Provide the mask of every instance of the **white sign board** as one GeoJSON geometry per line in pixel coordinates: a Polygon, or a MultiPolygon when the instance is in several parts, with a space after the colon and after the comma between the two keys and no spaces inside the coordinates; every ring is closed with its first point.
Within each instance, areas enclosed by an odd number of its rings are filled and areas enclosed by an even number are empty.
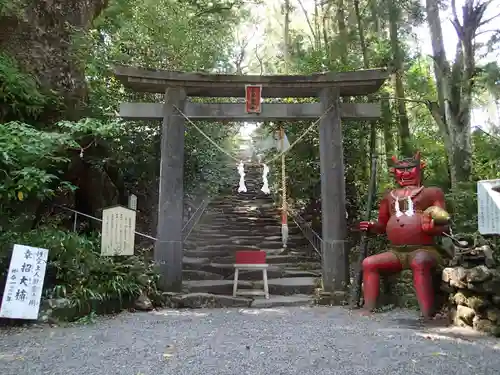
{"type": "Polygon", "coordinates": [[[500,179],[495,180],[486,180],[478,181],[477,185],[478,203],[478,230],[482,235],[491,234],[500,234],[500,193],[491,189],[500,185],[500,179]]]}
{"type": "Polygon", "coordinates": [[[103,210],[102,225],[101,252],[101,256],[107,256],[134,255],[135,225],[136,227],[136,211],[122,206],[115,206],[103,210]]]}
{"type": "Polygon", "coordinates": [[[37,248],[16,244],[14,246],[0,310],[0,317],[15,319],[25,319],[34,320],[38,318],[40,303],[48,256],[48,249],[37,248]]]}

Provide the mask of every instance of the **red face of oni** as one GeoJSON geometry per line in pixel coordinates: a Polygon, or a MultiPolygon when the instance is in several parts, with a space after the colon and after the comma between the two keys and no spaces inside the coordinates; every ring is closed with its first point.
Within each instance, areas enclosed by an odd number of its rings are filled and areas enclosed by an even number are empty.
{"type": "Polygon", "coordinates": [[[394,155],[392,158],[394,166],[391,170],[394,174],[395,179],[397,183],[402,187],[409,186],[421,186],[421,171],[426,165],[420,161],[420,154],[421,153],[417,152],[412,159],[398,160],[394,155]]]}

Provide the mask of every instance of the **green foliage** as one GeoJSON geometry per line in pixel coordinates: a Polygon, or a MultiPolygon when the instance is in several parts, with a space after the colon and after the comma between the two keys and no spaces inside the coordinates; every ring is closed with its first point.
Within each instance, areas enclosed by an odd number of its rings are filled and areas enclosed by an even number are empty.
{"type": "Polygon", "coordinates": [[[14,58],[0,51],[0,120],[9,118],[14,118],[22,120],[26,117],[35,118],[42,110],[48,102],[49,98],[40,91],[40,86],[35,77],[29,75],[22,72],[14,58]]]}
{"type": "Polygon", "coordinates": [[[10,17],[12,16],[21,17],[24,10],[27,4],[27,0],[0,0],[0,17],[10,17]]]}
{"type": "Polygon", "coordinates": [[[22,233],[6,232],[0,233],[0,259],[1,281],[6,277],[13,245],[22,244],[49,249],[49,256],[43,294],[47,298],[63,298],[68,299],[75,311],[73,317],[84,315],[100,307],[101,304],[112,304],[117,310],[129,306],[131,301],[142,292],[155,296],[159,293],[156,287],[157,276],[154,271],[151,263],[145,260],[142,256],[121,257],[100,257],[100,241],[98,237],[86,237],[47,226],[42,228],[22,233]]]}
{"type": "Polygon", "coordinates": [[[452,189],[446,196],[448,210],[452,213],[453,223],[453,230],[458,233],[473,233],[477,231],[478,216],[477,213],[477,204],[476,183],[461,183],[456,189],[452,189]]]}
{"type": "MultiPolygon", "coordinates": [[[[152,187],[158,183],[160,128],[156,122],[131,122],[114,120],[120,101],[160,101],[157,95],[125,92],[121,84],[113,77],[111,69],[114,64],[126,64],[175,70],[213,71],[217,66],[228,65],[227,57],[232,46],[232,30],[245,15],[238,2],[215,1],[209,2],[172,2],[113,0],[87,33],[72,28],[72,43],[69,47],[68,57],[76,66],[83,65],[89,89],[87,113],[92,118],[54,123],[35,123],[40,114],[48,109],[58,118],[59,106],[54,93],[41,88],[37,78],[26,74],[13,57],[0,52],[0,144],[0,206],[2,213],[0,220],[0,281],[5,278],[13,244],[20,243],[49,249],[50,256],[44,291],[44,298],[69,299],[76,316],[99,310],[99,305],[110,303],[118,310],[128,305],[143,291],[151,297],[158,296],[155,274],[147,254],[136,250],[137,256],[124,258],[100,257],[99,238],[95,233],[84,235],[65,231],[66,222],[46,215],[36,220],[43,225],[30,231],[35,215],[45,211],[38,209],[50,198],[72,200],[71,190],[89,188],[84,185],[73,186],[64,179],[82,170],[92,171],[142,197],[156,194],[152,187]]],[[[195,188],[205,194],[216,192],[234,173],[234,163],[207,141],[197,130],[186,124],[185,156],[185,188],[191,193],[195,188]]],[[[235,153],[235,136],[239,126],[235,124],[197,123],[199,127],[224,149],[235,153]]],[[[11,15],[22,10],[23,1],[4,3],[0,2],[0,21],[7,11],[11,15]]]]}
{"type": "Polygon", "coordinates": [[[37,198],[42,200],[49,196],[53,196],[56,192],[54,182],[59,180],[58,171],[70,160],[64,155],[68,148],[78,148],[78,145],[68,134],[40,131],[29,125],[19,122],[7,122],[0,127],[0,171],[3,175],[0,184],[0,203],[15,200],[23,200],[33,195],[37,198]]]}
{"type": "Polygon", "coordinates": [[[489,179],[493,179],[500,178],[500,168],[498,167],[500,164],[500,137],[498,137],[498,129],[492,134],[490,134],[478,129],[473,133],[474,151],[473,157],[474,167],[474,176],[476,180],[489,179]]]}

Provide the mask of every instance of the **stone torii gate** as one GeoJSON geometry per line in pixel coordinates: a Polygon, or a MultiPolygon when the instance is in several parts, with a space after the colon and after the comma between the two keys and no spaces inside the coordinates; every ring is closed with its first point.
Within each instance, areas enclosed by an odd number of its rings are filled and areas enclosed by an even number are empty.
{"type": "Polygon", "coordinates": [[[157,237],[154,254],[161,276],[161,288],[167,291],[180,291],[182,286],[183,246],[182,232],[183,222],[183,176],[185,119],[175,107],[181,111],[192,121],[214,121],[225,120],[250,122],[300,120],[316,120],[326,112],[319,122],[322,220],[322,273],[325,292],[345,291],[349,282],[348,253],[346,248],[345,187],[341,119],[373,120],[380,117],[380,103],[342,103],[340,98],[344,96],[357,96],[375,93],[388,77],[388,73],[382,69],[335,73],[327,73],[304,76],[288,76],[222,75],[163,71],[117,66],[113,72],[125,87],[139,92],[164,93],[165,103],[122,103],[120,107],[120,117],[131,120],[162,120],[161,157],[157,237]],[[263,104],[261,113],[247,113],[244,103],[197,103],[189,101],[188,97],[245,97],[245,85],[261,85],[263,98],[319,97],[319,102],[298,104],[263,104]]]}

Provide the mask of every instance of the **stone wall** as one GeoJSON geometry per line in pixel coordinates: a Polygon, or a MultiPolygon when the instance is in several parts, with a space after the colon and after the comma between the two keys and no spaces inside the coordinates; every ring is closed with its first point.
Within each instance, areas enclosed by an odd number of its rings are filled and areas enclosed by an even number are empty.
{"type": "Polygon", "coordinates": [[[456,265],[445,268],[442,274],[442,290],[449,293],[450,313],[450,319],[452,324],[463,327],[471,327],[476,330],[497,336],[500,336],[500,268],[496,267],[492,258],[483,256],[483,251],[480,249],[475,253],[470,254],[473,259],[475,254],[477,259],[460,260],[456,265]]]}

